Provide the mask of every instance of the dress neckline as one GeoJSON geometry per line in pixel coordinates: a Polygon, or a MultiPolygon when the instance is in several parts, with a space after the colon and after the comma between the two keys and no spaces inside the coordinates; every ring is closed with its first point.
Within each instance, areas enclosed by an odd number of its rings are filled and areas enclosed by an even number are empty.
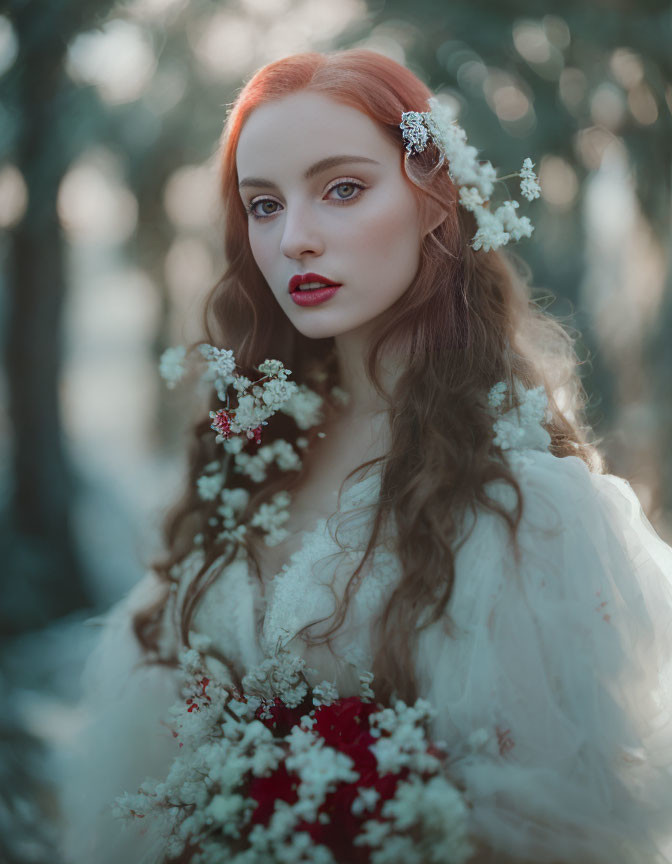
{"type": "Polygon", "coordinates": [[[296,549],[288,556],[287,560],[280,569],[264,580],[264,587],[272,585],[295,565],[299,556],[303,555],[307,544],[314,539],[323,537],[328,522],[338,515],[356,508],[362,503],[372,501],[371,493],[379,485],[382,475],[381,463],[376,463],[366,476],[356,481],[344,489],[341,495],[341,506],[333,513],[326,517],[318,517],[311,526],[296,532],[301,537],[301,541],[296,549]],[[352,505],[344,509],[345,504],[352,505]]]}

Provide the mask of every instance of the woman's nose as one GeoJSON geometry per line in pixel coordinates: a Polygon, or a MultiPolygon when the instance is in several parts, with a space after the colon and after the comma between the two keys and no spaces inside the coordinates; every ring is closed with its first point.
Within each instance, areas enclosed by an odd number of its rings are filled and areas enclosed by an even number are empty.
{"type": "Polygon", "coordinates": [[[307,206],[296,205],[292,207],[287,207],[284,222],[284,228],[281,241],[281,250],[284,255],[294,259],[310,253],[315,254],[321,254],[323,250],[323,241],[314,217],[307,206]]]}

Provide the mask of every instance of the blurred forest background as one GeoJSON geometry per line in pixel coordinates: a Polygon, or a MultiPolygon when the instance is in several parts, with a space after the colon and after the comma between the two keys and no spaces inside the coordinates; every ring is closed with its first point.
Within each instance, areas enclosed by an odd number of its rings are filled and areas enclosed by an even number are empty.
{"type": "Polygon", "coordinates": [[[221,217],[217,206],[216,149],[227,107],[247,78],[265,62],[303,50],[366,46],[407,64],[451,104],[471,143],[505,175],[533,157],[544,195],[529,209],[536,233],[514,248],[531,266],[536,297],[575,330],[590,414],[611,471],[629,479],[658,533],[672,543],[672,293],[670,188],[672,181],[672,8],[660,2],[509,2],[502,0],[108,0],[6,0],[0,6],[0,306],[4,368],[0,376],[0,571],[2,580],[0,694],[0,861],[58,863],[57,836],[47,819],[53,808],[45,746],[77,732],[78,675],[97,630],[80,624],[108,607],[136,582],[159,547],[160,518],[182,483],[188,399],[163,387],[156,367],[163,348],[197,338],[202,299],[224,270],[221,217]]]}

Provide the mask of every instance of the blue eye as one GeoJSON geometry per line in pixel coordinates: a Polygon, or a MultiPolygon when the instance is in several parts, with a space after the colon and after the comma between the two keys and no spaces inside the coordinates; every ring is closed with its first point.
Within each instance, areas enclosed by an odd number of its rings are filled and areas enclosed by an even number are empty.
{"type": "MultiPolygon", "coordinates": [[[[343,187],[361,190],[356,196],[352,194],[347,197],[330,198],[329,200],[337,204],[348,204],[360,198],[367,187],[357,181],[351,180],[337,182],[327,190],[327,194],[336,189],[343,187]]],[[[279,202],[269,198],[259,198],[244,206],[247,213],[257,220],[261,220],[269,218],[279,212],[277,209],[270,212],[260,213],[255,208],[269,204],[279,206],[279,202]]]]}

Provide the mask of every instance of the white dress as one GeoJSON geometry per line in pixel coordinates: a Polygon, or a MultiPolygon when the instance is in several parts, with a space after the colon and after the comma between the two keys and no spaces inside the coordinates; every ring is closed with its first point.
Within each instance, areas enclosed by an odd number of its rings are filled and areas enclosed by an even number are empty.
{"type": "MultiPolygon", "coordinates": [[[[557,458],[548,451],[549,436],[540,424],[546,408],[537,391],[528,391],[522,408],[503,416],[495,427],[523,491],[524,510],[519,532],[521,557],[517,564],[503,519],[483,509],[464,527],[469,539],[456,552],[456,577],[449,610],[457,628],[457,639],[448,638],[439,621],[422,632],[415,662],[420,694],[438,709],[432,737],[444,741],[454,757],[452,769],[470,793],[471,833],[503,856],[537,864],[666,864],[672,863],[672,550],[654,531],[627,481],[612,475],[593,474],[578,457],[557,458]]],[[[338,517],[339,537],[351,550],[341,556],[323,518],[304,534],[302,545],[262,594],[242,555],[227,567],[207,593],[194,618],[194,630],[225,654],[243,672],[261,662],[280,640],[318,672],[315,681],[334,680],[342,696],[358,693],[357,670],[371,668],[370,622],[401,571],[390,536],[379,545],[334,644],[335,655],[324,647],[307,648],[295,635],[305,625],[330,615],[335,603],[329,582],[340,592],[364,549],[380,485],[378,469],[346,488],[338,517]]],[[[144,606],[157,588],[150,573],[108,616],[101,642],[87,665],[84,682],[89,723],[68,755],[62,781],[62,805],[69,821],[63,857],[72,864],[158,864],[156,840],[122,828],[106,809],[115,796],[136,788],[146,776],[165,776],[176,746],[161,719],[176,697],[175,673],[165,667],[132,669],[140,654],[130,630],[130,610],[144,606]]],[[[184,566],[180,594],[198,566],[198,549],[184,566]]],[[[488,491],[513,506],[510,487],[493,483],[488,491]]]]}

